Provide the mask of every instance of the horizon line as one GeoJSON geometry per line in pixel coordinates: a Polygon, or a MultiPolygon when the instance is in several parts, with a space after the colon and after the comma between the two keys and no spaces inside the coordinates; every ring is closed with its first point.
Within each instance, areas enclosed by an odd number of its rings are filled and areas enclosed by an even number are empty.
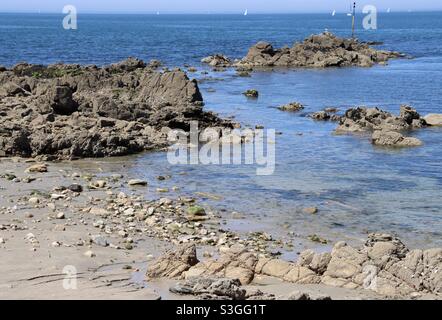
{"type": "MultiPolygon", "coordinates": [[[[82,11],[78,10],[77,14],[89,14],[116,15],[120,14],[133,15],[139,14],[140,15],[158,15],[158,12],[162,15],[217,15],[242,15],[244,11],[187,11],[189,12],[182,11],[90,11],[92,10],[82,11]]],[[[273,11],[262,11],[248,12],[249,15],[253,15],[276,14],[280,15],[299,14],[329,14],[331,11],[320,10],[322,11],[293,11],[289,12],[273,11]]],[[[50,11],[28,10],[19,11],[15,10],[0,11],[0,14],[54,14],[65,15],[60,11],[50,11]]],[[[402,10],[387,12],[387,8],[383,10],[378,10],[378,13],[385,13],[389,14],[400,13],[435,13],[442,12],[442,9],[430,9],[408,10],[402,10]]],[[[337,14],[344,14],[349,13],[346,11],[336,11],[337,14]]],[[[355,13],[361,14],[363,10],[360,10],[355,13]]]]}

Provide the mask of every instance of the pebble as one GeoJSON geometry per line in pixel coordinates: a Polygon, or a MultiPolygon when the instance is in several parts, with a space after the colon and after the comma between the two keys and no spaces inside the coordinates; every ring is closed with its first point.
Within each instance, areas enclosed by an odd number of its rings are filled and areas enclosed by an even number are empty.
{"type": "Polygon", "coordinates": [[[68,186],[68,189],[73,192],[80,193],[83,191],[83,187],[81,185],[75,184],[71,184],[73,185],[68,186]]]}
{"type": "Polygon", "coordinates": [[[5,239],[4,238],[0,238],[0,244],[5,244],[5,239]]]}
{"type": "Polygon", "coordinates": [[[91,258],[96,257],[96,255],[93,251],[89,250],[90,251],[86,251],[84,254],[85,256],[91,258]]]}
{"type": "Polygon", "coordinates": [[[303,211],[303,213],[310,214],[315,214],[319,212],[319,209],[316,207],[307,207],[309,208],[304,208],[303,211]]]}
{"type": "Polygon", "coordinates": [[[59,219],[65,219],[65,214],[63,213],[57,213],[56,218],[59,219]]]}
{"type": "Polygon", "coordinates": [[[39,198],[35,197],[30,198],[28,201],[30,204],[39,204],[40,202],[39,198]]]}
{"type": "Polygon", "coordinates": [[[144,180],[136,179],[131,179],[133,180],[129,180],[128,183],[129,186],[147,186],[148,182],[144,180]]]}
{"type": "Polygon", "coordinates": [[[46,164],[36,164],[26,169],[26,172],[33,173],[44,173],[48,171],[47,166],[46,164]]]}

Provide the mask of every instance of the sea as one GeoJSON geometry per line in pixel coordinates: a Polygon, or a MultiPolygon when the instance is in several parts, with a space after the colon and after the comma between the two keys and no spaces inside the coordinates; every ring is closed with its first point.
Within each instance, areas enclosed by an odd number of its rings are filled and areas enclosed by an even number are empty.
{"type": "MultiPolygon", "coordinates": [[[[225,227],[241,232],[261,230],[282,237],[294,235],[300,239],[316,234],[333,242],[339,240],[362,241],[370,231],[396,234],[410,247],[429,247],[442,246],[442,127],[435,127],[418,130],[409,134],[423,140],[423,147],[402,149],[389,149],[374,147],[367,136],[335,135],[336,122],[314,122],[307,114],[334,106],[342,112],[353,106],[375,106],[397,114],[401,104],[410,104],[422,114],[442,113],[442,12],[408,12],[404,13],[378,13],[376,30],[364,30],[362,24],[363,14],[356,15],[356,35],[360,40],[382,42],[377,48],[398,51],[406,54],[408,58],[389,61],[388,65],[369,68],[333,68],[321,70],[282,70],[254,72],[251,77],[238,77],[232,69],[217,73],[201,63],[201,58],[219,52],[233,58],[243,58],[250,46],[262,40],[272,43],[275,47],[290,46],[312,34],[328,31],[348,38],[351,34],[351,18],[344,13],[330,14],[243,14],[156,15],[78,14],[77,30],[65,30],[62,25],[64,16],[60,14],[30,14],[0,13],[0,65],[11,66],[22,61],[47,65],[57,62],[104,65],[116,62],[131,56],[146,60],[159,59],[168,67],[196,67],[198,71],[187,75],[198,80],[205,103],[205,109],[216,112],[223,117],[232,117],[245,126],[261,125],[280,132],[275,141],[276,168],[273,175],[257,176],[255,165],[171,165],[164,152],[152,152],[122,158],[86,160],[92,166],[107,165],[128,176],[148,179],[151,183],[145,197],[178,196],[173,192],[159,195],[154,190],[159,187],[181,186],[180,194],[199,195],[203,204],[220,212],[224,219],[225,227]],[[280,112],[277,107],[294,101],[301,102],[306,108],[298,113],[280,112]],[[251,101],[240,93],[251,88],[259,90],[259,98],[251,101]],[[317,214],[307,214],[301,209],[316,206],[319,210],[317,214]],[[160,182],[154,178],[159,175],[171,175],[170,180],[160,182]],[[216,195],[203,197],[201,193],[216,195]]],[[[86,166],[84,160],[72,166],[86,166]]]]}

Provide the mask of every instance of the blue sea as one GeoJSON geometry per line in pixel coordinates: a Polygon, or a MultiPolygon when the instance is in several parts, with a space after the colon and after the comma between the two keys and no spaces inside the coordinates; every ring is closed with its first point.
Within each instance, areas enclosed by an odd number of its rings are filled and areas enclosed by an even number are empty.
{"type": "Polygon", "coordinates": [[[442,12],[416,13],[379,13],[377,30],[362,30],[362,15],[357,15],[356,34],[363,41],[382,41],[380,48],[403,52],[413,58],[391,61],[388,66],[318,70],[281,70],[273,72],[255,72],[251,78],[238,78],[231,69],[217,74],[200,63],[201,58],[214,53],[222,53],[236,59],[244,56],[250,46],[261,40],[266,40],[277,46],[290,45],[312,34],[328,30],[342,36],[350,36],[350,19],[344,14],[329,14],[237,15],[79,15],[78,30],[63,30],[62,15],[38,14],[0,14],[0,65],[11,66],[20,61],[47,64],[57,62],[104,65],[133,56],[146,60],[159,59],[170,67],[188,64],[209,72],[206,76],[199,72],[188,75],[199,80],[207,110],[212,110],[223,116],[232,116],[245,125],[261,125],[282,132],[276,141],[276,172],[270,176],[257,176],[255,166],[173,166],[168,164],[165,153],[148,153],[120,159],[94,161],[108,161],[118,171],[125,170],[128,175],[146,178],[153,182],[148,196],[155,197],[155,186],[181,186],[184,193],[206,192],[223,196],[223,201],[205,200],[207,205],[219,209],[226,219],[227,227],[242,231],[258,229],[285,237],[290,231],[303,238],[315,233],[330,240],[363,239],[368,232],[381,231],[397,234],[413,247],[442,246],[442,128],[424,129],[411,133],[425,143],[422,147],[398,150],[385,149],[373,147],[366,136],[334,136],[335,123],[312,121],[306,114],[331,106],[344,110],[355,105],[376,106],[397,113],[401,104],[411,104],[422,114],[442,112],[442,12]],[[307,106],[303,112],[292,114],[278,111],[275,107],[297,100],[307,106]],[[259,100],[248,100],[240,93],[253,87],[260,92],[259,100]],[[308,216],[300,209],[317,205],[320,213],[308,216]],[[155,175],[172,174],[172,179],[166,182],[155,182],[155,175]],[[232,211],[241,212],[246,219],[238,220],[229,218],[232,211]]]}

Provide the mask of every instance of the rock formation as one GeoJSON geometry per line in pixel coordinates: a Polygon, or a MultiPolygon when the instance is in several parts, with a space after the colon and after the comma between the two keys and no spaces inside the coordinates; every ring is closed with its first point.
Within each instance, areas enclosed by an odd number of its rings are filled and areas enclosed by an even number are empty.
{"type": "Polygon", "coordinates": [[[100,68],[93,66],[65,65],[61,64],[45,66],[22,63],[0,73],[0,156],[22,156],[26,157],[43,155],[66,159],[85,157],[119,156],[167,146],[167,132],[171,129],[181,129],[188,130],[190,121],[197,120],[201,127],[230,125],[212,113],[203,111],[203,100],[196,81],[190,80],[182,70],[159,72],[154,70],[159,64],[155,62],[147,65],[141,60],[130,58],[119,63],[100,68]]]}
{"type": "MultiPolygon", "coordinates": [[[[240,285],[246,285],[251,283],[257,274],[275,277],[288,282],[303,284],[321,284],[352,289],[367,289],[388,297],[407,297],[429,293],[442,295],[442,248],[423,250],[410,250],[396,237],[386,234],[370,234],[363,248],[354,248],[343,242],[336,243],[331,253],[319,253],[309,250],[302,252],[296,263],[284,261],[279,259],[260,257],[240,246],[233,246],[227,251],[222,253],[219,259],[209,259],[192,265],[188,263],[173,269],[181,272],[172,272],[173,277],[190,280],[190,285],[193,289],[195,279],[210,278],[209,285],[213,283],[215,279],[237,279],[235,293],[240,285]]],[[[158,266],[166,265],[171,267],[183,260],[179,255],[183,249],[179,249],[176,254],[168,254],[164,257],[159,259],[149,270],[156,270],[158,266]]],[[[172,273],[160,271],[153,274],[159,276],[168,276],[172,273]]],[[[152,273],[148,270],[148,275],[152,277],[152,273]]],[[[165,270],[161,266],[158,270],[165,270]]],[[[187,290],[178,290],[183,293],[187,290]]]]}
{"type": "Polygon", "coordinates": [[[339,126],[336,130],[337,133],[372,133],[372,141],[375,145],[403,147],[418,146],[423,143],[418,139],[410,137],[405,137],[402,132],[425,127],[427,123],[419,114],[416,110],[411,107],[403,104],[400,108],[400,115],[397,116],[377,108],[369,108],[359,107],[350,109],[346,111],[345,115],[340,118],[339,126]]]}
{"type": "Polygon", "coordinates": [[[325,32],[317,35],[311,35],[302,42],[294,44],[291,48],[287,47],[279,49],[275,49],[270,43],[262,41],[250,48],[247,55],[239,61],[233,63],[226,57],[219,55],[213,56],[203,59],[203,62],[208,63],[213,66],[233,66],[244,69],[251,69],[259,67],[276,67],[309,68],[344,67],[349,66],[370,67],[376,64],[385,64],[390,59],[402,57],[404,56],[397,52],[378,50],[371,48],[369,44],[361,42],[356,39],[349,39],[341,38],[329,32],[325,32]]]}

